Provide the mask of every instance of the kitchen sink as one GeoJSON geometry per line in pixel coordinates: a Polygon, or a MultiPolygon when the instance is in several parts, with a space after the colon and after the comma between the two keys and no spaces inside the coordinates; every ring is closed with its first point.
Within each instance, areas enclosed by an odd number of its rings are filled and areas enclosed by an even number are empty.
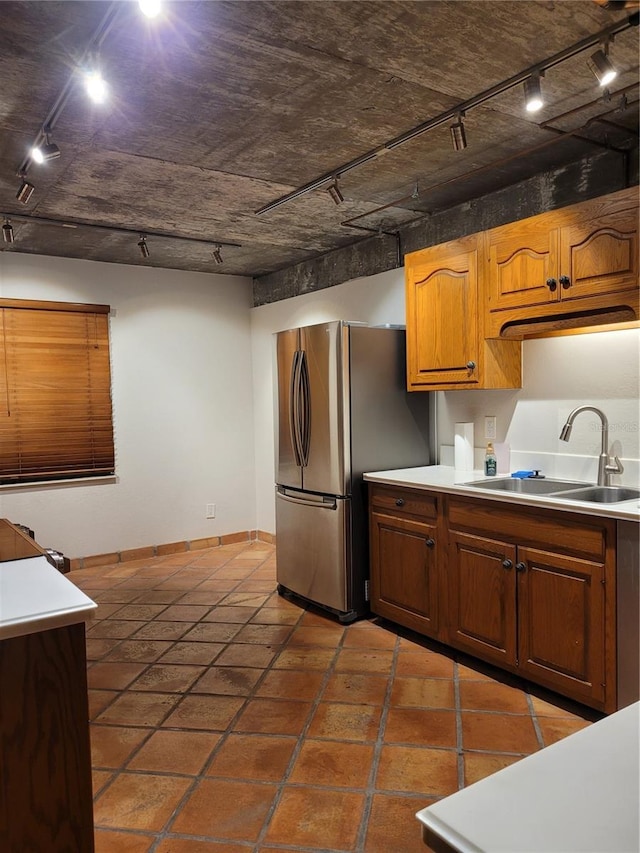
{"type": "Polygon", "coordinates": [[[492,490],[537,495],[549,494],[574,489],[585,489],[586,483],[542,478],[500,478],[498,479],[489,479],[471,482],[463,485],[492,490]]]}
{"type": "Polygon", "coordinates": [[[640,490],[633,488],[618,486],[591,486],[593,487],[575,489],[561,496],[569,500],[576,500],[603,503],[613,503],[636,499],[640,499],[640,490]]]}

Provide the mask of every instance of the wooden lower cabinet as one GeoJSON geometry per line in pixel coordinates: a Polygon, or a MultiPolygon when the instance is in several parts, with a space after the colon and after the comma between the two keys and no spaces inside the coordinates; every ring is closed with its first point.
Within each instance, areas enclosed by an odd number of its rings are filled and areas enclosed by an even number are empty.
{"type": "Polygon", "coordinates": [[[609,713],[616,710],[615,520],[532,508],[488,500],[441,495],[377,486],[371,488],[371,611],[587,705],[609,713]]]}
{"type": "Polygon", "coordinates": [[[423,634],[434,637],[438,634],[439,586],[438,550],[435,500],[419,494],[380,489],[372,493],[372,510],[370,519],[371,584],[370,588],[371,608],[373,612],[423,634]]]}
{"type": "Polygon", "coordinates": [[[449,537],[449,639],[454,641],[457,646],[499,665],[516,666],[517,660],[515,599],[516,595],[515,564],[515,548],[504,543],[468,534],[452,532],[449,537]]]}

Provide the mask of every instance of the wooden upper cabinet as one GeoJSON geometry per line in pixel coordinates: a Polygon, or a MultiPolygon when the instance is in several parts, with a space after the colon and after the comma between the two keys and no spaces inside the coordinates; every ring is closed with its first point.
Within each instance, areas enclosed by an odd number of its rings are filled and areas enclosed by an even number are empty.
{"type": "Polygon", "coordinates": [[[485,342],[483,323],[483,288],[482,235],[471,236],[410,254],[405,257],[406,285],[407,359],[407,382],[409,390],[443,390],[455,388],[494,388],[521,387],[520,349],[511,342],[485,342]]]}
{"type": "Polygon", "coordinates": [[[633,187],[601,198],[553,211],[490,230],[486,233],[485,252],[488,281],[486,332],[489,336],[507,335],[516,338],[539,332],[594,324],[638,319],[640,315],[638,293],[638,187],[633,187]]]}
{"type": "Polygon", "coordinates": [[[583,222],[561,229],[560,260],[559,268],[568,281],[563,279],[559,291],[562,300],[577,299],[602,294],[617,294],[638,289],[638,208],[634,207],[609,214],[597,212],[583,222]]]}

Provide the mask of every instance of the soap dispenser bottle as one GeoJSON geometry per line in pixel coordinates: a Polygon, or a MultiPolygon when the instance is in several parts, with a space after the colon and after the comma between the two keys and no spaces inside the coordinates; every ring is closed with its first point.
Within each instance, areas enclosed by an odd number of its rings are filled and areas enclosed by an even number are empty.
{"type": "Polygon", "coordinates": [[[495,476],[497,472],[497,460],[493,446],[491,442],[488,442],[485,454],[485,476],[495,476]]]}

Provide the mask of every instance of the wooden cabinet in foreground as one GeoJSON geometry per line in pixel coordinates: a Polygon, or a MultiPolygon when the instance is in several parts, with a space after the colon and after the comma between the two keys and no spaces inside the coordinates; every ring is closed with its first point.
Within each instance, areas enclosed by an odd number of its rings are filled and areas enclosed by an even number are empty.
{"type": "Polygon", "coordinates": [[[517,338],[561,329],[582,328],[592,325],[637,320],[640,315],[638,292],[638,187],[632,187],[600,198],[552,211],[490,230],[485,235],[485,261],[487,265],[488,299],[486,306],[486,334],[491,337],[503,336],[517,338]]]}
{"type": "Polygon", "coordinates": [[[407,384],[408,390],[434,390],[488,388],[516,388],[521,386],[521,351],[519,342],[486,340],[484,325],[485,269],[482,253],[483,235],[471,236],[405,255],[406,290],[407,384]]]}

